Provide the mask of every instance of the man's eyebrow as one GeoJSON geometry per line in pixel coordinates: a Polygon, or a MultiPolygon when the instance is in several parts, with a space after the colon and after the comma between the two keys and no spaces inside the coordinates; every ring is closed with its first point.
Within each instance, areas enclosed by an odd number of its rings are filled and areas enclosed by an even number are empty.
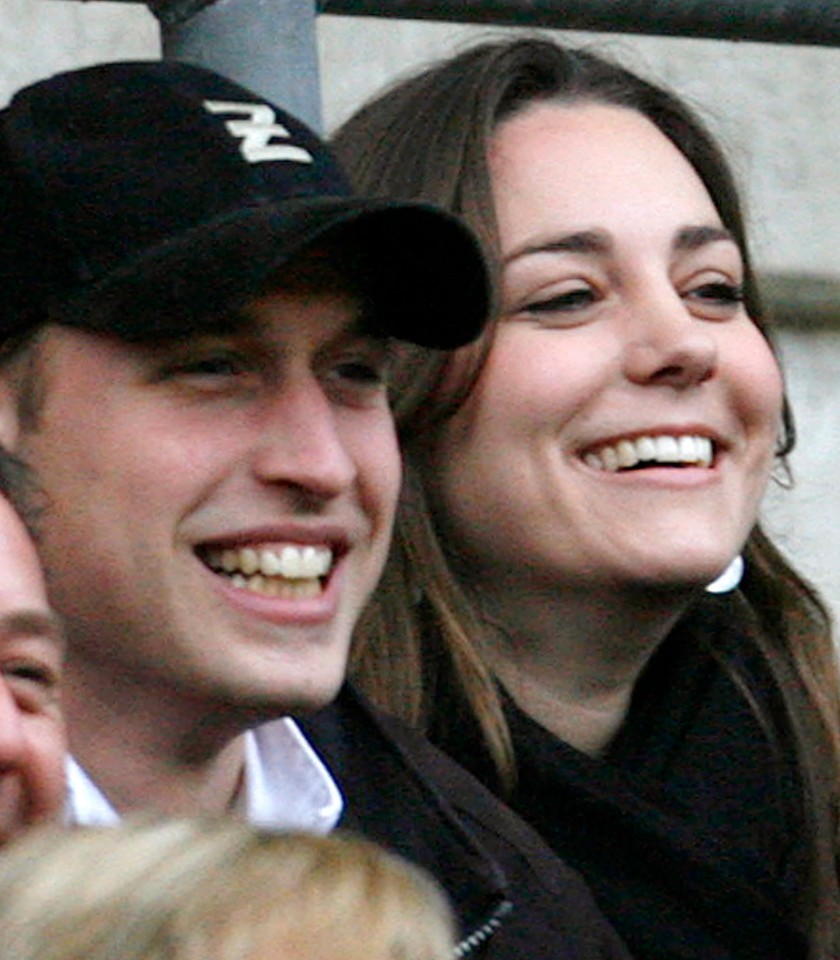
{"type": "Polygon", "coordinates": [[[257,330],[260,325],[253,315],[249,312],[246,305],[239,305],[221,311],[208,320],[201,328],[193,333],[193,337],[198,340],[205,338],[221,338],[234,336],[240,333],[246,333],[257,330]]]}
{"type": "Polygon", "coordinates": [[[724,241],[723,242],[737,243],[732,234],[726,227],[707,225],[700,226],[687,226],[682,228],[677,232],[672,245],[674,250],[678,252],[690,252],[712,243],[724,241]]]}
{"type": "Polygon", "coordinates": [[[63,643],[64,639],[64,633],[62,623],[57,614],[34,610],[22,610],[0,615],[0,636],[18,636],[47,637],[63,643]]]}
{"type": "Polygon", "coordinates": [[[342,332],[346,338],[368,340],[373,342],[388,341],[394,338],[378,326],[377,313],[374,309],[360,306],[358,310],[354,311],[354,315],[342,332]]]}
{"type": "Polygon", "coordinates": [[[581,253],[602,253],[608,251],[611,247],[611,241],[605,232],[598,230],[583,230],[535,243],[528,243],[511,251],[503,260],[506,264],[525,256],[542,253],[564,252],[581,253]]]}

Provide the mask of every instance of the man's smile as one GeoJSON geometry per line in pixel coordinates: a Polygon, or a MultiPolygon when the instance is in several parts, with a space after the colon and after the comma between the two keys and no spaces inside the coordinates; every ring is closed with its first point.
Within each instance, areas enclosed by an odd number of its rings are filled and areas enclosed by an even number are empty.
{"type": "Polygon", "coordinates": [[[199,556],[211,570],[228,578],[232,586],[267,596],[288,599],[304,599],[318,596],[322,591],[334,563],[334,551],[330,546],[310,544],[277,543],[273,544],[255,544],[243,547],[207,548],[199,551],[199,556]]]}

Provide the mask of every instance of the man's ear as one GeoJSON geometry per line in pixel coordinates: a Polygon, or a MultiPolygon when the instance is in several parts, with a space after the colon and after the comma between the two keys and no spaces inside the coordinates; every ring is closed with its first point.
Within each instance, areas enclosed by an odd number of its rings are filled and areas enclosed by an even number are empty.
{"type": "Polygon", "coordinates": [[[9,372],[0,370],[0,445],[9,451],[15,451],[18,445],[20,430],[20,425],[18,413],[18,402],[17,391],[9,372]]]}

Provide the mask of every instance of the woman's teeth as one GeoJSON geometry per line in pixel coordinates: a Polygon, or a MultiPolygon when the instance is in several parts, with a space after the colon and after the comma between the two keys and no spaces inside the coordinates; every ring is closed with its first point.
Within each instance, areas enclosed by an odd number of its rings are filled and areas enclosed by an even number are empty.
{"type": "Polygon", "coordinates": [[[329,573],[333,562],[333,551],[326,546],[285,544],[277,547],[252,547],[206,550],[205,557],[207,564],[216,572],[228,576],[233,586],[268,596],[289,599],[304,599],[319,595],[323,588],[321,579],[329,573]]]}
{"type": "Polygon", "coordinates": [[[713,445],[710,438],[697,435],[659,435],[638,437],[633,439],[623,439],[614,444],[607,445],[585,454],[584,459],[588,466],[594,469],[609,472],[616,472],[636,467],[640,464],[692,465],[706,468],[712,465],[713,457],[713,445]]]}

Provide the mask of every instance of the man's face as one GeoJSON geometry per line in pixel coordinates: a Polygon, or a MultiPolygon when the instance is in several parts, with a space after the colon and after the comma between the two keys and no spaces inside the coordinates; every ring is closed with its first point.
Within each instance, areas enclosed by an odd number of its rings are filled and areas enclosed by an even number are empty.
{"type": "Polygon", "coordinates": [[[63,643],[57,619],[48,606],[40,567],[34,546],[20,518],[7,500],[0,495],[0,555],[3,559],[0,575],[0,843],[4,843],[26,827],[57,815],[63,802],[65,734],[58,692],[62,669],[63,643]]]}
{"type": "Polygon", "coordinates": [[[251,303],[234,332],[149,347],[54,325],[37,347],[43,402],[36,425],[21,432],[20,451],[37,474],[47,502],[40,522],[41,552],[54,605],[65,620],[68,639],[68,678],[76,704],[84,694],[117,711],[131,696],[150,710],[183,710],[198,721],[212,713],[214,728],[315,708],[332,699],[343,679],[351,632],[363,604],[378,579],[387,550],[399,484],[399,455],[386,395],[387,345],[357,332],[357,301],[342,293],[295,293],[285,290],[251,303]]]}

